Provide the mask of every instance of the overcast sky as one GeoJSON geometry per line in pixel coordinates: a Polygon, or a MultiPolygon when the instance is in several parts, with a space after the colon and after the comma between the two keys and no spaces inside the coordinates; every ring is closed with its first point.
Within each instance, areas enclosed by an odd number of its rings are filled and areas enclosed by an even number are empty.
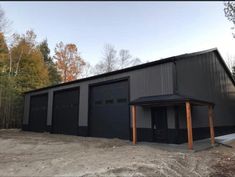
{"type": "Polygon", "coordinates": [[[1,2],[1,6],[5,11],[8,18],[13,22],[11,27],[13,32],[23,33],[28,29],[33,29],[38,36],[38,41],[47,38],[53,54],[56,43],[62,41],[65,43],[76,43],[83,58],[93,64],[102,58],[102,52],[103,46],[107,43],[113,44],[117,50],[122,49],[129,49],[132,55],[139,58],[143,61],[151,61],[170,56],[202,50],[217,47],[225,59],[229,55],[235,55],[235,40],[232,36],[232,30],[231,32],[232,23],[225,18],[223,10],[223,2],[125,2],[17,2],[1,2]]]}

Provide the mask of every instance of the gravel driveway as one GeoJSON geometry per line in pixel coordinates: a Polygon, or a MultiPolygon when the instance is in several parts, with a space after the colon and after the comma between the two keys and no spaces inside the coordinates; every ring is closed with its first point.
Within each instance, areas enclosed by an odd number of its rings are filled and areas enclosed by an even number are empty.
{"type": "MultiPolygon", "coordinates": [[[[235,148],[231,148],[220,146],[204,151],[194,153],[192,152],[174,152],[161,149],[150,143],[141,143],[135,146],[130,143],[132,142],[116,139],[109,139],[73,136],[59,135],[44,133],[39,133],[25,132],[18,130],[0,130],[0,176],[88,176],[162,176],[190,176],[194,177],[205,176],[235,176],[235,148]]],[[[235,146],[235,143],[230,144],[235,146]]]]}

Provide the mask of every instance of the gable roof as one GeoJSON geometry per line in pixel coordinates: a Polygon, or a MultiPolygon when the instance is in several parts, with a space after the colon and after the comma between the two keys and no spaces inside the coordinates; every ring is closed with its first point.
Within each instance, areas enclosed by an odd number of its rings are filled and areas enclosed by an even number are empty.
{"type": "Polygon", "coordinates": [[[212,52],[215,52],[217,55],[222,65],[235,86],[235,82],[231,73],[223,59],[219,52],[217,48],[211,48],[211,49],[200,51],[192,53],[188,53],[170,57],[154,61],[138,65],[126,68],[120,70],[116,70],[111,72],[101,74],[85,78],[72,81],[55,85],[50,86],[37,89],[25,92],[25,94],[35,92],[44,90],[57,87],[68,85],[81,82],[95,79],[109,76],[113,75],[127,72],[140,69],[151,67],[153,66],[171,62],[175,62],[175,61],[200,55],[212,52]]]}

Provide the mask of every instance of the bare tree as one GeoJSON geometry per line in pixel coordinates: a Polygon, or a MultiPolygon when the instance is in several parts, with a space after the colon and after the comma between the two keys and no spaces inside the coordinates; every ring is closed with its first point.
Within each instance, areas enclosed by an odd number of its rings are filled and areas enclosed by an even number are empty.
{"type": "Polygon", "coordinates": [[[103,60],[102,60],[97,64],[95,66],[95,74],[99,74],[113,71],[117,69],[117,60],[116,55],[117,51],[115,50],[114,46],[113,46],[110,44],[106,44],[104,47],[103,56],[103,60]]]}
{"type": "Polygon", "coordinates": [[[120,50],[118,54],[118,56],[116,56],[117,52],[113,46],[109,44],[106,44],[104,48],[104,51],[103,58],[99,63],[95,65],[94,72],[92,73],[97,74],[99,74],[113,71],[119,69],[123,69],[128,67],[137,65],[141,63],[140,59],[138,58],[133,58],[130,53],[129,50],[123,49],[120,50]]]}
{"type": "Polygon", "coordinates": [[[130,60],[132,56],[130,54],[129,50],[125,50],[123,49],[119,51],[119,68],[121,69],[125,68],[125,67],[130,65],[130,60]]]}
{"type": "Polygon", "coordinates": [[[138,65],[142,63],[140,59],[138,58],[133,58],[131,62],[131,66],[133,66],[138,65]]]}
{"type": "Polygon", "coordinates": [[[89,64],[91,63],[86,62],[86,63],[82,69],[80,76],[82,78],[84,78],[89,77],[93,75],[92,70],[93,72],[93,67],[89,64]]]}
{"type": "Polygon", "coordinates": [[[225,60],[226,63],[230,71],[232,72],[233,68],[235,65],[235,56],[234,56],[227,54],[227,56],[225,60]]]}
{"type": "MultiPolygon", "coordinates": [[[[229,21],[232,21],[235,26],[235,2],[227,1],[229,2],[225,2],[224,5],[224,11],[225,15],[229,21]]],[[[233,37],[235,38],[235,33],[233,33],[233,37]]],[[[232,29],[233,31],[235,27],[232,27],[232,29]]]]}
{"type": "Polygon", "coordinates": [[[1,8],[1,5],[0,8],[0,32],[5,32],[5,30],[7,27],[9,23],[8,19],[6,18],[4,10],[1,8]]]}
{"type": "Polygon", "coordinates": [[[119,59],[118,57],[119,61],[119,67],[117,68],[122,69],[128,67],[137,65],[141,63],[141,60],[138,58],[133,58],[130,54],[129,50],[123,49],[122,48],[119,52],[119,59]]]}

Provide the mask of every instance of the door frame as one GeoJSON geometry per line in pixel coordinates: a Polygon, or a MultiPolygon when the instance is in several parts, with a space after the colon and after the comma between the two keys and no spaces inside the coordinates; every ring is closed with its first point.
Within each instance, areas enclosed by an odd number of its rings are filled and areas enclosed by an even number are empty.
{"type": "Polygon", "coordinates": [[[168,123],[167,108],[169,107],[165,106],[161,106],[157,107],[152,107],[151,110],[151,124],[152,136],[152,140],[153,142],[162,143],[167,143],[168,141],[168,123]],[[154,117],[153,116],[154,108],[164,108],[165,110],[166,118],[165,123],[166,121],[166,139],[162,140],[157,140],[157,137],[154,137],[154,133],[153,122],[154,117]]]}
{"type": "MultiPolygon", "coordinates": [[[[88,85],[88,119],[87,123],[89,124],[87,124],[88,132],[87,134],[90,138],[91,136],[91,129],[90,125],[91,121],[91,108],[90,110],[91,104],[91,88],[94,87],[104,85],[106,85],[119,82],[126,81],[128,82],[128,105],[130,102],[130,76],[125,76],[127,77],[116,78],[118,79],[112,79],[104,81],[97,82],[89,84],[88,85]]],[[[127,139],[131,140],[131,129],[130,124],[131,126],[131,121],[130,108],[127,110],[129,110],[128,117],[129,121],[128,122],[129,126],[128,124],[129,130],[129,136],[128,134],[129,138],[127,139]]]]}
{"type": "Polygon", "coordinates": [[[51,125],[51,129],[50,133],[54,134],[52,133],[54,133],[54,120],[55,122],[54,114],[55,98],[55,94],[59,92],[67,91],[72,90],[77,90],[79,94],[78,103],[77,118],[77,123],[76,121],[77,127],[77,131],[76,135],[78,135],[79,123],[79,113],[80,109],[79,111],[80,103],[80,86],[74,86],[76,87],[66,88],[62,89],[53,91],[53,97],[52,112],[52,116],[51,125]]]}

